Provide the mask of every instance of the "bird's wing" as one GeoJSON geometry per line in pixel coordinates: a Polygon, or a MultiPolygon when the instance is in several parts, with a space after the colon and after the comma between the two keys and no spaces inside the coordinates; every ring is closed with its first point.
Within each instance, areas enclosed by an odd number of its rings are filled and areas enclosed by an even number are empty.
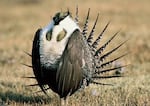
{"type": "Polygon", "coordinates": [[[32,65],[34,74],[36,79],[38,83],[38,84],[35,85],[39,85],[41,89],[44,93],[46,93],[44,89],[44,85],[43,87],[44,84],[42,78],[42,73],[40,61],[39,46],[40,39],[39,36],[40,38],[40,33],[41,29],[38,29],[35,34],[33,42],[32,53],[32,65]]]}
{"type": "Polygon", "coordinates": [[[68,43],[65,49],[63,54],[58,68],[56,77],[56,81],[58,85],[58,91],[60,95],[61,98],[61,96],[63,97],[67,96],[69,93],[70,95],[72,94],[78,89],[79,89],[82,83],[83,78],[83,74],[82,69],[83,62],[82,58],[84,53],[83,52],[83,42],[81,36],[81,34],[79,30],[75,30],[70,38],[69,37],[68,43]]]}

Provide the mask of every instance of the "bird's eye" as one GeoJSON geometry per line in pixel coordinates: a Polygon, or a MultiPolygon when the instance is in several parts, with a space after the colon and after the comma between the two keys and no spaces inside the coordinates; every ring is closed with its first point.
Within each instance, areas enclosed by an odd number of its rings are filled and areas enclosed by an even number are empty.
{"type": "Polygon", "coordinates": [[[52,38],[52,30],[51,30],[49,31],[48,31],[46,35],[46,38],[49,42],[52,38]]]}
{"type": "Polygon", "coordinates": [[[57,41],[61,41],[66,35],[66,33],[67,33],[65,29],[64,29],[58,34],[57,39],[57,41]]]}

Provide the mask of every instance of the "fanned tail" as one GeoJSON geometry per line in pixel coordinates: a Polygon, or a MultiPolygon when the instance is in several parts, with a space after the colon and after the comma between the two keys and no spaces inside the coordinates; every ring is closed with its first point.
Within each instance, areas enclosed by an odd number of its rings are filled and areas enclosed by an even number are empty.
{"type": "MultiPolygon", "coordinates": [[[[122,58],[128,54],[129,53],[126,53],[120,56],[106,62],[103,61],[113,53],[115,52],[127,42],[127,40],[123,42],[114,48],[107,52],[102,55],[103,52],[106,48],[113,40],[118,34],[120,31],[120,30],[113,35],[113,36],[108,39],[109,40],[105,42],[107,43],[104,43],[99,49],[98,47],[99,43],[101,40],[104,34],[110,23],[110,21],[106,24],[95,41],[93,41],[95,31],[99,16],[99,14],[98,14],[92,28],[90,33],[89,34],[89,35],[86,40],[87,44],[89,47],[91,51],[91,53],[93,57],[93,65],[95,68],[95,69],[92,74],[92,76],[90,80],[90,82],[98,85],[113,85],[111,84],[106,84],[94,81],[96,80],[94,79],[98,80],[96,79],[103,79],[118,78],[123,76],[119,75],[109,75],[103,76],[103,74],[109,72],[114,71],[120,69],[122,69],[124,67],[129,66],[127,65],[116,66],[112,68],[107,68],[107,66],[122,58]]],[[[90,10],[89,8],[88,13],[86,19],[86,21],[84,25],[82,33],[85,39],[88,31],[88,23],[90,10]]]]}

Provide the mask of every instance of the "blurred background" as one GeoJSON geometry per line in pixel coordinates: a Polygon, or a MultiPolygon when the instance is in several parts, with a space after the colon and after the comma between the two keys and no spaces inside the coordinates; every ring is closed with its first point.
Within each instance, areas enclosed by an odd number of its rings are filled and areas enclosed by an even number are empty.
{"type": "Polygon", "coordinates": [[[69,98],[69,105],[80,106],[87,106],[112,105],[116,106],[125,105],[143,105],[147,106],[150,105],[150,65],[150,1],[148,0],[81,0],[0,0],[0,104],[13,105],[46,105],[51,104],[52,106],[58,105],[58,101],[57,95],[50,91],[50,97],[45,96],[43,93],[33,93],[40,89],[37,87],[27,87],[26,85],[34,84],[36,81],[32,79],[27,79],[21,78],[27,76],[34,76],[31,69],[20,64],[23,63],[31,65],[31,57],[25,54],[24,51],[31,53],[32,47],[32,43],[34,35],[37,29],[46,26],[50,21],[55,14],[60,11],[66,11],[68,8],[74,18],[76,6],[77,4],[79,8],[79,19],[81,28],[83,27],[88,8],[91,8],[91,13],[89,21],[90,29],[94,22],[98,13],[100,13],[99,23],[98,23],[95,34],[97,36],[101,32],[102,28],[106,25],[108,21],[112,21],[106,32],[104,37],[100,44],[102,44],[116,32],[121,29],[121,31],[107,49],[108,50],[127,39],[129,40],[122,48],[118,50],[116,54],[114,53],[113,57],[120,55],[125,52],[130,52],[130,54],[121,60],[121,62],[115,64],[133,64],[126,68],[125,68],[123,73],[126,77],[118,79],[112,79],[106,82],[115,84],[115,86],[98,86],[92,85],[84,90],[77,93],[69,98]]]}

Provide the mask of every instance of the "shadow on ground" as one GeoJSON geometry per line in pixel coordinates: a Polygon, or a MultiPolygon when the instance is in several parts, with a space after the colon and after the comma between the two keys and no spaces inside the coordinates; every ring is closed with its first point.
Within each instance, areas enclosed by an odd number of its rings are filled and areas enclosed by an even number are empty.
{"type": "Polygon", "coordinates": [[[13,91],[8,91],[4,93],[2,92],[0,92],[0,103],[8,103],[9,105],[9,101],[10,102],[14,101],[12,102],[23,103],[27,103],[32,104],[36,103],[41,104],[49,104],[51,102],[51,98],[49,96],[49,98],[41,96],[26,96],[22,94],[11,92],[13,91]]]}

